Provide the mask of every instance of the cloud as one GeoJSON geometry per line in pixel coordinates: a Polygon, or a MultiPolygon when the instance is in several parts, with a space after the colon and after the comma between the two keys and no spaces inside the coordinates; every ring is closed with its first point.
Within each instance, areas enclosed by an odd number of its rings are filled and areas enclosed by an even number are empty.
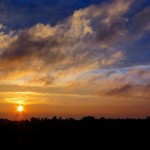
{"type": "Polygon", "coordinates": [[[123,15],[127,12],[132,1],[119,1],[117,0],[111,3],[104,3],[103,5],[91,6],[74,12],[73,15],[53,27],[49,24],[46,25],[39,23],[32,27],[23,30],[17,31],[13,34],[10,33],[2,36],[7,36],[8,40],[1,40],[10,44],[0,49],[3,49],[0,56],[0,68],[3,73],[0,75],[3,81],[8,78],[10,80],[8,82],[16,76],[16,83],[19,83],[21,79],[25,82],[31,83],[30,81],[31,79],[32,83],[34,78],[36,82],[43,80],[44,76],[46,81],[48,78],[48,82],[40,82],[46,85],[50,84],[48,76],[59,81],[64,78],[69,75],[83,73],[90,71],[92,69],[99,69],[103,66],[112,66],[124,59],[123,52],[119,51],[115,44],[117,44],[125,31],[123,27],[123,23],[125,19],[123,15]],[[45,75],[40,76],[40,71],[45,75]],[[14,39],[10,42],[9,39],[14,39]]]}
{"type": "Polygon", "coordinates": [[[135,27],[135,31],[137,29],[139,31],[147,32],[150,31],[149,26],[150,26],[150,22],[148,18],[150,14],[150,7],[146,6],[148,7],[145,8],[141,11],[137,13],[133,19],[133,26],[135,27]]]}
{"type": "Polygon", "coordinates": [[[106,66],[109,65],[107,66],[114,64],[119,61],[123,60],[124,56],[122,52],[123,51],[118,51],[115,53],[111,56],[110,56],[109,60],[107,57],[107,59],[103,59],[101,62],[102,65],[106,66]]]}
{"type": "Polygon", "coordinates": [[[110,74],[106,77],[105,78],[105,73],[101,80],[99,80],[100,87],[99,92],[100,95],[106,95],[120,97],[135,97],[143,99],[148,99],[150,96],[149,92],[148,92],[150,89],[150,71],[148,66],[143,67],[141,66],[137,67],[132,67],[127,69],[123,69],[119,71],[119,69],[114,72],[108,73],[110,74]]]}
{"type": "Polygon", "coordinates": [[[50,85],[54,85],[55,83],[55,79],[56,81],[55,77],[52,76],[47,74],[45,76],[45,73],[42,77],[42,75],[38,76],[39,75],[32,77],[34,78],[30,78],[32,79],[28,82],[32,84],[33,85],[37,85],[35,86],[40,85],[46,85],[44,86],[50,85]]]}
{"type": "Polygon", "coordinates": [[[0,24],[0,30],[5,29],[5,26],[2,24],[0,24]]]}
{"type": "Polygon", "coordinates": [[[66,91],[72,93],[84,94],[88,93],[90,95],[98,95],[101,97],[107,97],[112,98],[110,97],[119,98],[125,98],[129,97],[135,99],[141,99],[141,100],[150,98],[149,89],[150,91],[150,67],[148,66],[134,66],[136,67],[123,68],[119,69],[106,70],[102,70],[94,72],[84,75],[79,79],[75,81],[71,81],[66,84],[66,91]]]}
{"type": "Polygon", "coordinates": [[[91,71],[80,76],[74,76],[66,81],[65,77],[62,84],[56,84],[56,80],[49,76],[45,77],[43,74],[43,78],[38,77],[32,80],[32,86],[26,86],[25,84],[21,85],[14,85],[6,84],[0,85],[0,103],[22,103],[30,105],[41,104],[60,106],[84,106],[84,108],[91,107],[95,107],[101,112],[101,108],[105,108],[105,112],[110,109],[114,109],[118,107],[123,109],[123,113],[127,109],[131,110],[131,108],[129,107],[142,108],[145,113],[145,107],[150,105],[149,101],[150,95],[149,91],[150,89],[150,66],[135,66],[133,67],[104,70],[95,71],[91,71]],[[49,81],[48,85],[53,85],[51,86],[40,86],[41,84],[46,85],[48,80],[49,81]]]}
{"type": "MultiPolygon", "coordinates": [[[[73,15],[63,21],[52,27],[50,24],[45,25],[41,23],[39,23],[32,27],[12,33],[6,34],[1,30],[1,41],[8,44],[1,47],[0,62],[0,71],[1,69],[0,78],[2,84],[20,84],[36,86],[58,87],[53,91],[57,91],[64,93],[84,95],[88,94],[92,95],[107,96],[109,95],[118,97],[127,96],[135,97],[137,95],[142,98],[144,92],[148,98],[149,82],[149,71],[144,68],[133,68],[120,70],[120,69],[109,70],[111,68],[115,68],[125,61],[127,58],[125,50],[121,50],[120,41],[125,40],[129,35],[126,25],[128,19],[124,16],[128,11],[133,1],[120,1],[116,0],[111,3],[105,3],[101,5],[87,7],[87,8],[75,11],[73,15]],[[101,72],[95,75],[94,71],[101,72]],[[105,69],[108,71],[101,71],[105,69]]],[[[145,9],[141,14],[145,14],[149,10],[145,9]]],[[[138,14],[136,20],[138,20],[138,14]]]]}
{"type": "Polygon", "coordinates": [[[9,47],[7,46],[11,46],[10,45],[15,39],[15,37],[13,37],[13,32],[8,33],[10,34],[5,34],[3,31],[5,28],[6,27],[1,24],[0,25],[0,53],[1,53],[7,48],[9,47]]]}
{"type": "Polygon", "coordinates": [[[56,29],[55,28],[50,26],[49,24],[46,25],[39,23],[37,24],[32,28],[29,28],[28,33],[31,37],[31,40],[35,41],[41,39],[41,40],[49,37],[54,35],[56,33],[56,29]]]}
{"type": "Polygon", "coordinates": [[[148,37],[149,39],[150,23],[150,22],[148,18],[150,17],[148,17],[150,14],[150,7],[148,6],[145,7],[141,10],[137,11],[133,16],[128,18],[127,21],[126,28],[127,30],[126,35],[124,41],[122,41],[126,47],[127,47],[129,51],[128,53],[130,53],[132,47],[132,51],[137,51],[139,50],[135,50],[139,48],[139,46],[144,47],[144,46],[146,47],[142,49],[144,50],[147,49],[148,45],[147,47],[147,42],[144,43],[144,40],[145,42],[148,37]],[[146,44],[146,46],[144,45],[146,44]]]}

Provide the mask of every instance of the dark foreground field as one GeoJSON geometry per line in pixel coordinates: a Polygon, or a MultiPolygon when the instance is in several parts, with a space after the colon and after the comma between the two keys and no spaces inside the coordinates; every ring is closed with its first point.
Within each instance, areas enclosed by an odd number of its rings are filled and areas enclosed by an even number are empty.
{"type": "Polygon", "coordinates": [[[39,149],[43,150],[52,149],[71,149],[69,150],[76,149],[89,149],[93,150],[98,149],[107,149],[108,147],[112,149],[116,148],[123,149],[129,149],[133,146],[133,149],[137,147],[141,149],[145,149],[144,147],[150,148],[150,118],[144,119],[106,119],[104,118],[96,119],[93,117],[85,117],[80,120],[75,120],[70,118],[68,119],[63,119],[55,117],[51,119],[43,118],[45,119],[31,118],[30,120],[18,121],[11,121],[4,119],[0,119],[0,150],[11,149],[18,150],[16,149],[24,150],[28,150],[39,149]]]}

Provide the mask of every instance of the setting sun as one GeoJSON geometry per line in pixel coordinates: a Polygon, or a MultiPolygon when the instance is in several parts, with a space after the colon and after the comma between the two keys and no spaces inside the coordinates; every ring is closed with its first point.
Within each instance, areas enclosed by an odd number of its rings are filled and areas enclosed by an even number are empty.
{"type": "Polygon", "coordinates": [[[21,105],[17,107],[17,111],[20,112],[24,111],[23,110],[23,105],[22,107],[21,105]]]}

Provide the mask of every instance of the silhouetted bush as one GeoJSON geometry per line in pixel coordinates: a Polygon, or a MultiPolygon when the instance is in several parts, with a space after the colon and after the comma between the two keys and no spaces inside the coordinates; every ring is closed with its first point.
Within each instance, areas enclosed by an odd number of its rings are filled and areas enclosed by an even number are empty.
{"type": "Polygon", "coordinates": [[[76,120],[72,118],[68,118],[64,119],[60,117],[46,118],[37,118],[33,117],[29,120],[16,121],[12,121],[5,119],[0,119],[0,149],[6,149],[6,147],[11,150],[13,145],[14,149],[20,149],[20,146],[24,148],[21,149],[46,149],[50,149],[52,145],[56,147],[61,145],[62,146],[68,146],[68,143],[74,145],[74,146],[78,145],[82,145],[83,147],[87,146],[91,149],[94,149],[94,146],[99,149],[104,144],[105,147],[108,146],[103,143],[107,143],[114,141],[120,143],[124,141],[130,143],[134,143],[133,140],[136,140],[136,143],[140,143],[144,139],[146,142],[146,136],[149,136],[150,132],[150,118],[148,117],[145,119],[133,119],[129,118],[125,119],[109,119],[102,117],[99,120],[91,116],[86,116],[80,120],[76,120]]]}

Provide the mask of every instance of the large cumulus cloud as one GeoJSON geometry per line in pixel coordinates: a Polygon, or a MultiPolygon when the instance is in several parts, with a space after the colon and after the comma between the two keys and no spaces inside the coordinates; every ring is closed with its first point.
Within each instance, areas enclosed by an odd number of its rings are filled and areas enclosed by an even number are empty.
{"type": "Polygon", "coordinates": [[[111,3],[106,3],[102,5],[93,6],[83,9],[74,12],[72,16],[61,22],[53,27],[50,25],[38,24],[30,28],[14,32],[8,35],[1,32],[3,34],[1,37],[5,36],[8,37],[5,41],[5,43],[9,43],[5,46],[1,47],[0,66],[2,73],[1,77],[13,79],[16,77],[16,80],[23,78],[24,81],[37,79],[38,77],[41,78],[41,73],[46,74],[50,74],[45,76],[53,78],[59,78],[59,74],[63,75],[73,73],[77,74],[82,71],[83,73],[92,69],[98,69],[105,65],[109,66],[113,65],[124,58],[123,52],[118,49],[114,45],[118,43],[119,39],[123,37],[126,32],[124,28],[124,24],[126,20],[123,15],[127,12],[132,1],[119,1],[117,0],[111,3]],[[9,41],[9,38],[14,39],[9,41]]]}

